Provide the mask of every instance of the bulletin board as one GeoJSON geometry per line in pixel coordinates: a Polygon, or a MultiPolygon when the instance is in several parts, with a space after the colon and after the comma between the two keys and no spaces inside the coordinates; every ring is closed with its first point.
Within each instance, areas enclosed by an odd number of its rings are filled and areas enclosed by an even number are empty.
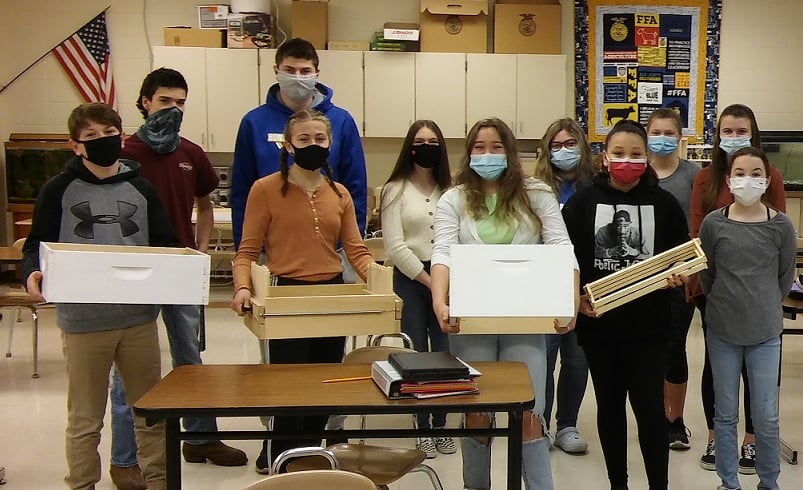
{"type": "Polygon", "coordinates": [[[718,68],[718,16],[712,33],[710,6],[715,0],[576,0],[577,14],[575,32],[578,43],[576,66],[578,85],[578,119],[585,119],[590,142],[601,142],[614,124],[623,118],[645,123],[651,112],[662,107],[677,110],[683,124],[683,134],[693,143],[704,142],[710,129],[707,122],[716,118],[716,87],[708,84],[710,78],[715,85],[718,68]],[[712,47],[711,35],[716,38],[712,47]]]}

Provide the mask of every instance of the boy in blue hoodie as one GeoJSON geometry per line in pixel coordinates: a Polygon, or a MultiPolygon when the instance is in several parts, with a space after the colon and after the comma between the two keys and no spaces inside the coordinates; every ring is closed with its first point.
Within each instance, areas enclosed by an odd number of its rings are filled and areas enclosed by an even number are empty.
{"type": "MultiPolygon", "coordinates": [[[[27,290],[33,298],[42,301],[39,256],[39,242],[58,242],[88,244],[150,246],[180,246],[168,217],[153,187],[138,174],[139,163],[119,159],[123,144],[121,118],[111,107],[102,103],[88,103],[76,107],[68,118],[69,144],[76,156],[67,162],[64,172],[50,179],[39,192],[34,211],[32,228],[23,248],[22,277],[27,290]]],[[[93,489],[101,477],[101,465],[97,449],[106,408],[111,367],[117,364],[131,405],[161,379],[160,352],[156,322],[156,310],[153,305],[117,304],[56,304],[56,323],[62,331],[62,341],[68,376],[66,447],[68,471],[65,481],[70,489],[93,489]]],[[[135,417],[135,431],[139,449],[138,458],[147,488],[153,490],[165,489],[165,465],[164,422],[148,427],[143,417],[135,417]]],[[[102,277],[71,279],[101,281],[102,277]]]]}
{"type": "Polygon", "coordinates": [[[334,179],[347,188],[354,202],[359,229],[364,234],[366,225],[367,203],[367,183],[365,157],[357,126],[352,117],[347,111],[334,105],[332,101],[333,90],[318,82],[318,55],[313,45],[306,40],[295,38],[287,41],[276,50],[274,69],[278,83],[270,87],[264,104],[248,112],[242,119],[237,136],[231,178],[230,205],[232,209],[232,221],[235,246],[239,247],[246,202],[251,187],[255,180],[279,171],[279,156],[282,146],[284,128],[289,117],[299,110],[313,108],[325,115],[332,124],[332,136],[328,162],[332,170],[334,179]]]}

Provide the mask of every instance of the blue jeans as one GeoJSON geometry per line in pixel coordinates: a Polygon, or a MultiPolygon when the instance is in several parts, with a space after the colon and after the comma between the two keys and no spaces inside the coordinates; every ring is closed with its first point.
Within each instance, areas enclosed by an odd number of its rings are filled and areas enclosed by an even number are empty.
{"type": "Polygon", "coordinates": [[[751,414],[756,437],[756,472],[759,478],[759,489],[779,490],[777,482],[780,472],[780,448],[778,402],[778,384],[780,353],[780,337],[774,337],[760,344],[744,346],[733,344],[723,339],[709,329],[706,338],[712,369],[715,399],[714,432],[717,450],[716,468],[723,485],[729,488],[740,488],[737,471],[738,461],[737,427],[739,414],[739,386],[743,362],[746,366],[751,392],[751,414]]]}
{"type": "MultiPolygon", "coordinates": [[[[401,315],[401,331],[411,337],[415,350],[421,352],[449,352],[449,336],[441,330],[432,307],[432,297],[429,288],[417,281],[410,279],[394,267],[393,281],[394,291],[402,300],[404,305],[401,315]]],[[[433,412],[416,414],[417,428],[446,427],[446,412],[433,412]],[[432,418],[430,425],[430,414],[432,418]]],[[[429,262],[424,262],[424,270],[429,273],[429,262]]]]}
{"type": "MultiPolygon", "coordinates": [[[[195,305],[162,305],[161,310],[162,318],[165,324],[169,342],[173,366],[202,364],[199,347],[198,337],[200,325],[200,307],[195,305]]],[[[120,467],[129,467],[137,464],[137,446],[134,434],[134,428],[131,408],[127,405],[123,384],[115,366],[111,392],[111,421],[112,429],[111,464],[120,467]]],[[[184,429],[188,431],[216,431],[217,427],[215,417],[194,418],[183,418],[184,429]]],[[[200,444],[208,441],[186,441],[191,444],[200,444]]]]}
{"type": "Polygon", "coordinates": [[[560,351],[561,360],[560,371],[557,386],[557,410],[556,419],[557,423],[555,432],[567,427],[576,427],[578,415],[587,385],[588,375],[588,365],[583,350],[578,344],[576,332],[573,330],[563,335],[554,334],[545,336],[547,368],[546,375],[546,390],[544,412],[544,416],[547,427],[550,426],[555,390],[554,373],[557,360],[558,351],[560,351]]]}
{"type": "MultiPolygon", "coordinates": [[[[496,335],[492,334],[476,335],[454,334],[449,337],[451,352],[456,356],[467,362],[484,361],[523,361],[527,366],[535,397],[535,404],[532,413],[540,418],[543,412],[546,377],[546,352],[543,335],[534,334],[524,335],[496,335]]],[[[483,444],[472,438],[461,439],[464,484],[467,488],[490,489],[491,443],[483,444]]],[[[526,472],[530,474],[539,473],[545,478],[549,474],[549,483],[536,490],[551,490],[551,471],[548,452],[548,445],[544,446],[543,441],[538,445],[538,450],[533,450],[531,443],[523,455],[523,464],[526,472]]]]}

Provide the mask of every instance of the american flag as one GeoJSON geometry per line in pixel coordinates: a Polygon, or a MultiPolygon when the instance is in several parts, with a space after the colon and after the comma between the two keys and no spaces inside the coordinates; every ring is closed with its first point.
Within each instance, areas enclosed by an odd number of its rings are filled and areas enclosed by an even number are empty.
{"type": "Polygon", "coordinates": [[[110,52],[105,17],[105,12],[102,12],[61,44],[54,49],[54,54],[65,71],[86,102],[102,101],[116,108],[116,97],[110,62],[110,52]]]}

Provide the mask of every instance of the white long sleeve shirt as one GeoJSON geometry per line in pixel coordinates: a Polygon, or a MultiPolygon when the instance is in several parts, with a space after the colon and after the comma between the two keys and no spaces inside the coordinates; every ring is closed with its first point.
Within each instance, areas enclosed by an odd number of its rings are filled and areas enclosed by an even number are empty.
{"type": "Polygon", "coordinates": [[[424,269],[423,262],[430,260],[434,241],[434,216],[437,202],[441,197],[441,190],[437,187],[430,196],[425,195],[406,179],[387,183],[383,190],[382,233],[386,255],[405,276],[413,279],[424,269]]]}
{"type": "MultiPolygon", "coordinates": [[[[466,209],[465,194],[462,185],[451,189],[444,193],[437,205],[434,229],[435,233],[431,264],[441,264],[448,267],[450,263],[450,248],[452,244],[483,244],[477,232],[476,220],[472,218],[466,209]]],[[[541,221],[541,227],[535,226],[527,220],[520,222],[511,244],[571,244],[561,213],[559,205],[550,187],[541,181],[533,178],[527,178],[524,183],[532,208],[541,221]]]]}

